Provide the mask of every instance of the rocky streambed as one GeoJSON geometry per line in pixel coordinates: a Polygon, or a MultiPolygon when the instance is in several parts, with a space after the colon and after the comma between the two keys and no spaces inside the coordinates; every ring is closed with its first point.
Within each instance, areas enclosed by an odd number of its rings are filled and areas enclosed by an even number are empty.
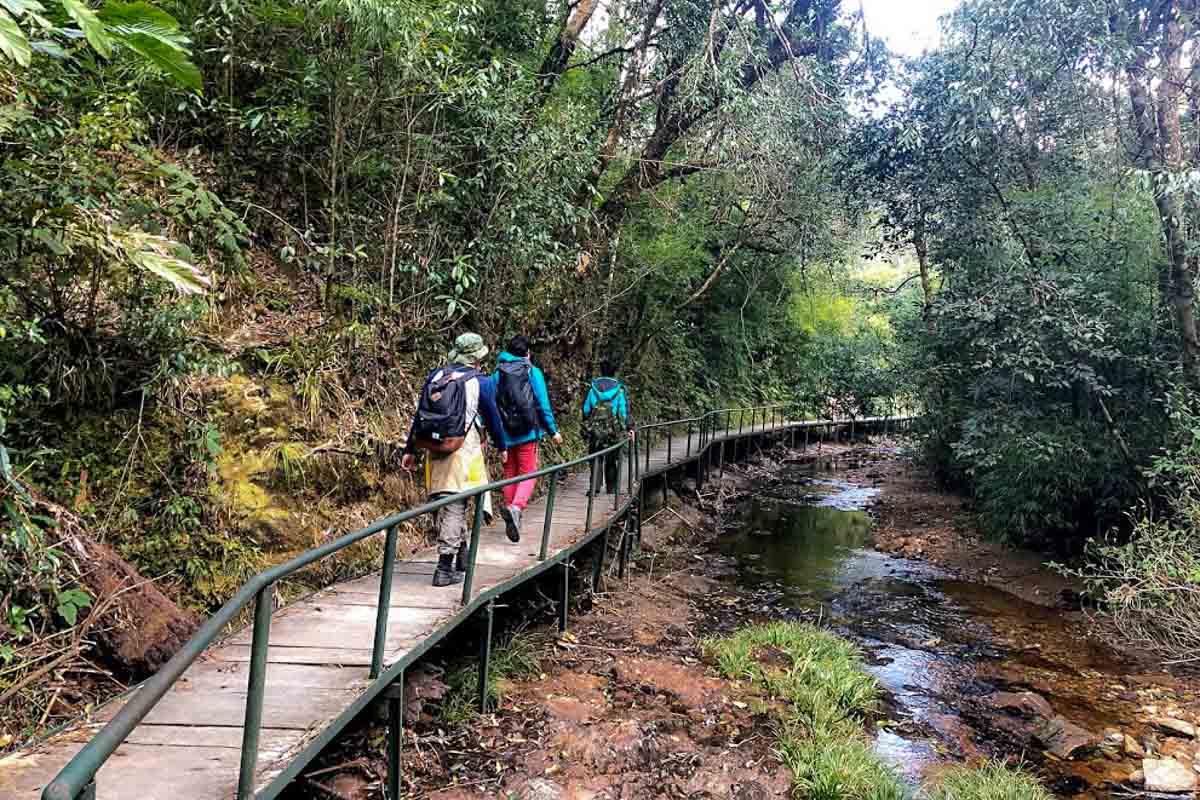
{"type": "Polygon", "coordinates": [[[889,693],[889,709],[875,736],[877,750],[916,783],[950,762],[1002,758],[1037,771],[1055,794],[1065,797],[1098,798],[1146,792],[1191,794],[1200,780],[1200,744],[1197,740],[1198,679],[1183,672],[1171,673],[1144,654],[1106,644],[1110,632],[1080,609],[1074,586],[1042,565],[1040,556],[999,547],[976,537],[962,502],[937,490],[901,453],[876,448],[822,460],[785,463],[756,479],[714,550],[734,563],[739,584],[752,588],[762,613],[817,618],[864,647],[874,673],[889,693]]]}

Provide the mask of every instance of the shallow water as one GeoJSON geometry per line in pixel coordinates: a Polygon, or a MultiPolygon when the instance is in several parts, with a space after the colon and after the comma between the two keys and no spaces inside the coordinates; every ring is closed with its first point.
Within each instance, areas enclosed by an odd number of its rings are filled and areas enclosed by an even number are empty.
{"type": "Polygon", "coordinates": [[[736,560],[739,582],[753,588],[777,614],[818,616],[836,630],[862,643],[870,669],[889,695],[889,719],[875,733],[876,750],[914,784],[946,762],[997,756],[1018,758],[1039,769],[1050,788],[1062,797],[1108,797],[1099,784],[1112,779],[1114,767],[1097,752],[1067,762],[1033,753],[996,719],[1005,715],[988,705],[990,695],[1004,691],[1036,691],[1049,701],[1055,714],[1096,734],[1122,723],[1120,709],[1093,696],[1097,686],[1120,681],[1125,666],[1109,652],[1082,636],[1078,619],[1068,620],[1064,611],[1031,604],[993,586],[961,581],[932,565],[878,552],[871,547],[871,519],[865,509],[878,491],[840,481],[835,471],[791,464],[743,503],[733,531],[716,542],[715,550],[736,560]]]}

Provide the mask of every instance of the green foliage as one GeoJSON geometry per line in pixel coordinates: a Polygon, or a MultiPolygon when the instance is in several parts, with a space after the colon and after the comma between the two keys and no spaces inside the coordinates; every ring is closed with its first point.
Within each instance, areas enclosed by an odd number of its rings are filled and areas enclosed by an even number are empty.
{"type": "Polygon", "coordinates": [[[1169,434],[1172,390],[1178,378],[1178,337],[1164,313],[1161,231],[1154,195],[1130,169],[1128,150],[1117,143],[1126,133],[1110,92],[1099,87],[1112,42],[1098,8],[1028,0],[1014,4],[981,0],[965,4],[952,17],[943,47],[903,66],[898,79],[906,94],[889,114],[865,123],[855,138],[850,174],[877,199],[882,247],[914,250],[932,291],[924,296],[922,316],[897,325],[908,369],[926,412],[927,457],[943,476],[974,493],[985,529],[998,536],[1070,549],[1086,534],[1118,524],[1143,487],[1139,470],[1169,434]]]}
{"type": "Polygon", "coordinates": [[[1104,604],[1124,636],[1143,646],[1184,661],[1194,660],[1200,648],[1200,631],[1194,623],[1200,613],[1200,418],[1184,414],[1180,420],[1181,436],[1176,448],[1153,459],[1146,475],[1167,503],[1161,513],[1149,508],[1136,518],[1131,532],[1122,538],[1111,535],[1088,540],[1084,565],[1073,568],[1060,567],[1065,573],[1085,580],[1091,594],[1104,604]]]}
{"type": "Polygon", "coordinates": [[[91,607],[92,597],[77,585],[79,575],[75,564],[57,545],[55,520],[32,513],[30,499],[14,486],[0,492],[4,517],[0,521],[0,584],[4,589],[0,610],[0,627],[7,628],[10,643],[18,643],[30,637],[39,638],[77,623],[81,610],[91,607]]]}

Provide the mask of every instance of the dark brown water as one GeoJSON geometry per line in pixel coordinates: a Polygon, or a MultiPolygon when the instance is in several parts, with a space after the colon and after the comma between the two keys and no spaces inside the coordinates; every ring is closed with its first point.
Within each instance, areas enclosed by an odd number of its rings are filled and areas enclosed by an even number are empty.
{"type": "Polygon", "coordinates": [[[1086,748],[1066,759],[1049,756],[1028,731],[1039,721],[1021,719],[995,706],[998,693],[1032,692],[1048,701],[1054,719],[1065,720],[1101,740],[1107,731],[1130,727],[1134,705],[1119,698],[1129,666],[1085,636],[1080,615],[1029,603],[994,586],[965,582],[935,566],[882,553],[871,548],[871,519],[866,510],[876,492],[839,480],[837,472],[792,464],[782,474],[758,487],[740,509],[733,531],[718,542],[716,550],[736,560],[739,582],[753,589],[765,612],[817,619],[861,643],[873,673],[888,693],[887,717],[874,733],[877,752],[915,783],[944,763],[993,757],[1018,761],[1041,773],[1049,788],[1062,797],[1109,797],[1109,783],[1124,778],[1133,767],[1098,748],[1086,748]]]}

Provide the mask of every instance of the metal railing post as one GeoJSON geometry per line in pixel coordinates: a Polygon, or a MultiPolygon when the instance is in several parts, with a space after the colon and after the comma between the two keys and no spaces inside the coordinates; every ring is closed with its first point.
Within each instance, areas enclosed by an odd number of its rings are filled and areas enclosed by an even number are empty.
{"type": "Polygon", "coordinates": [[[739,421],[738,436],[740,437],[742,434],[744,425],[744,421],[745,409],[739,409],[739,421]]]}
{"type": "Polygon", "coordinates": [[[631,441],[626,443],[625,450],[627,459],[627,492],[629,496],[633,495],[634,489],[636,466],[637,461],[633,446],[634,442],[631,441]]]}
{"type": "Polygon", "coordinates": [[[599,583],[602,576],[603,564],[604,557],[606,554],[611,525],[604,527],[604,532],[598,537],[592,562],[591,585],[590,591],[593,596],[599,592],[599,583]]]}
{"type": "Polygon", "coordinates": [[[687,441],[685,459],[690,459],[693,430],[693,423],[689,420],[686,425],[687,433],[687,441]]]}
{"type": "Polygon", "coordinates": [[[483,610],[485,630],[480,647],[480,658],[478,678],[478,696],[479,710],[481,714],[486,714],[489,691],[488,684],[494,614],[494,600],[489,600],[483,610]]]}
{"type": "Polygon", "coordinates": [[[482,493],[475,496],[475,510],[472,527],[467,567],[465,575],[461,602],[465,605],[470,601],[480,541],[480,535],[483,517],[484,505],[482,493]]]}
{"type": "Polygon", "coordinates": [[[392,525],[386,532],[384,560],[379,586],[376,624],[369,677],[373,679],[378,677],[382,668],[384,653],[386,647],[387,629],[390,606],[390,598],[394,573],[398,527],[392,525]]]}
{"type": "Polygon", "coordinates": [[[559,633],[565,633],[567,629],[568,617],[569,581],[569,574],[571,567],[568,561],[564,560],[561,564],[561,591],[559,615],[559,633]]]}
{"type": "Polygon", "coordinates": [[[271,617],[273,609],[273,583],[258,591],[256,596],[249,672],[237,795],[238,800],[252,800],[255,790],[255,777],[257,765],[258,747],[261,728],[271,617]]]}
{"type": "Polygon", "coordinates": [[[672,456],[673,434],[669,425],[666,430],[667,430],[667,465],[669,466],[672,460],[672,456]]]}
{"type": "Polygon", "coordinates": [[[539,560],[544,560],[547,558],[549,542],[552,531],[552,522],[559,472],[554,472],[549,475],[549,482],[542,538],[539,553],[539,560]]]}
{"type": "Polygon", "coordinates": [[[402,743],[404,711],[404,672],[402,669],[397,679],[386,691],[388,702],[388,767],[386,800],[398,800],[400,791],[402,773],[400,760],[402,743]]]}
{"type": "Polygon", "coordinates": [[[585,534],[590,532],[595,495],[597,491],[596,487],[597,461],[602,457],[596,457],[590,462],[589,483],[589,489],[587,497],[585,525],[584,530],[585,534]]]}

